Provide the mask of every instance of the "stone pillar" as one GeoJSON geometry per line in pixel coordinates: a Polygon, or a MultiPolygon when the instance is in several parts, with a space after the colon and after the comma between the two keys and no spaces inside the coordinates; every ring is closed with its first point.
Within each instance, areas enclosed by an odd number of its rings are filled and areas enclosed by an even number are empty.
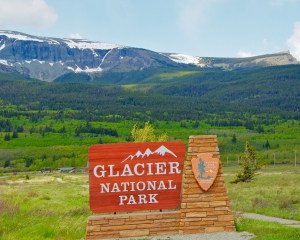
{"type": "Polygon", "coordinates": [[[205,135],[203,136],[190,136],[189,140],[188,151],[186,162],[182,193],[181,212],[180,234],[210,233],[211,232],[227,232],[236,231],[233,219],[233,216],[230,210],[228,197],[224,181],[222,166],[221,161],[217,176],[212,186],[206,191],[202,190],[193,175],[191,160],[199,154],[202,153],[209,153],[213,154],[213,157],[220,158],[219,150],[216,135],[205,135]]]}

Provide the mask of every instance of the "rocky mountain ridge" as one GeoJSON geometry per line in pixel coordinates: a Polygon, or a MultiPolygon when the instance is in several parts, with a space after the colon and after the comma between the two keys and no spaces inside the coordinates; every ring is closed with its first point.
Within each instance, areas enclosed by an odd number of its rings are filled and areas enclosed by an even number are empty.
{"type": "Polygon", "coordinates": [[[288,52],[260,56],[248,58],[216,58],[191,56],[183,54],[167,53],[160,53],[149,50],[107,43],[91,41],[82,39],[53,38],[45,37],[38,37],[14,31],[10,31],[0,30],[0,71],[5,73],[16,72],[28,77],[45,81],[52,81],[59,77],[69,73],[82,73],[90,75],[100,75],[107,72],[120,72],[141,71],[146,69],[162,67],[185,68],[186,66],[198,68],[220,68],[226,70],[231,70],[247,68],[254,68],[278,65],[299,64],[299,62],[288,52]]]}

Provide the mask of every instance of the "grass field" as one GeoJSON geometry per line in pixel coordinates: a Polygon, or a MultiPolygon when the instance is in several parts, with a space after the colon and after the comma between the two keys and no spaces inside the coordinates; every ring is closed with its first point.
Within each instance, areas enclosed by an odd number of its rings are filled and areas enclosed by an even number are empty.
{"type": "MultiPolygon", "coordinates": [[[[94,214],[89,210],[88,195],[88,173],[64,174],[45,174],[30,172],[16,175],[7,175],[0,179],[0,239],[6,240],[33,239],[55,239],[59,240],[68,239],[79,239],[84,238],[87,217],[94,214]]],[[[239,213],[248,212],[258,213],[290,219],[300,220],[300,166],[282,165],[284,166],[269,166],[262,170],[256,180],[250,183],[234,184],[228,182],[233,179],[235,172],[238,171],[238,167],[223,167],[224,173],[232,210],[239,213]]],[[[241,219],[237,213],[235,221],[238,231],[246,231],[254,233],[260,239],[300,239],[300,229],[292,228],[273,223],[263,222],[256,220],[241,219]]]]}
{"type": "Polygon", "coordinates": [[[87,184],[88,174],[64,175],[54,175],[30,174],[25,175],[10,176],[6,179],[0,180],[0,189],[1,194],[0,201],[0,239],[79,239],[84,237],[87,217],[92,214],[89,209],[87,184]]]}

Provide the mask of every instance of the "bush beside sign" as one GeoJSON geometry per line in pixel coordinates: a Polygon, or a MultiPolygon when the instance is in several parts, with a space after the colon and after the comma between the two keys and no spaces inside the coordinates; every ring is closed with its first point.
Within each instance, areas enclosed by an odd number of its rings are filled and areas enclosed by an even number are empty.
{"type": "Polygon", "coordinates": [[[96,213],[107,212],[117,212],[145,210],[171,209],[177,207],[180,203],[180,197],[185,149],[183,142],[150,142],[148,143],[105,144],[100,144],[91,146],[88,153],[89,161],[90,207],[92,211],[96,213]]]}

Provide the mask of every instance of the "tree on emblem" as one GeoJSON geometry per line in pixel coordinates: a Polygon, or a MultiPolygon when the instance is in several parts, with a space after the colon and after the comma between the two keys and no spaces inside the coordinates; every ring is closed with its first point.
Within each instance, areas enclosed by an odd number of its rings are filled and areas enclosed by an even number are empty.
{"type": "Polygon", "coordinates": [[[205,164],[203,160],[201,159],[203,158],[200,158],[198,166],[199,175],[198,178],[203,179],[210,179],[214,177],[208,175],[207,177],[203,177],[203,173],[204,174],[206,173],[205,169],[205,165],[203,164],[205,164]]]}
{"type": "Polygon", "coordinates": [[[200,158],[198,166],[199,176],[197,177],[202,179],[204,177],[202,176],[205,172],[205,168],[204,161],[203,162],[202,158],[200,158]]]}

